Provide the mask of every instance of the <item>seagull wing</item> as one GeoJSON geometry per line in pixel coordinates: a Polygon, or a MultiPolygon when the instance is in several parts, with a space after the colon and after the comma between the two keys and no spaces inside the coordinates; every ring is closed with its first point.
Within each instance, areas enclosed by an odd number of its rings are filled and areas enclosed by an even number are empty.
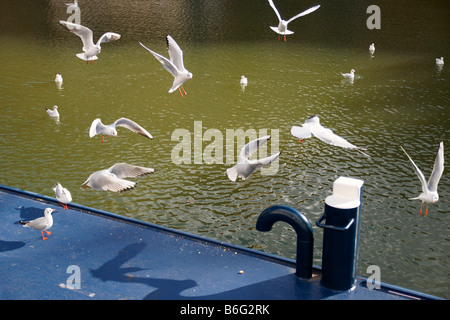
{"type": "Polygon", "coordinates": [[[175,41],[170,35],[167,35],[166,38],[167,48],[169,53],[170,59],[170,60],[177,68],[180,72],[185,70],[184,64],[183,61],[183,53],[181,49],[175,41]]]}
{"type": "Polygon", "coordinates": [[[309,138],[313,135],[311,135],[311,130],[309,127],[303,126],[292,126],[291,130],[291,134],[296,137],[300,139],[304,139],[309,138]]]}
{"type": "Polygon", "coordinates": [[[179,70],[177,68],[170,60],[159,54],[155,52],[148,48],[140,42],[139,42],[142,47],[143,47],[151,53],[152,53],[155,58],[160,62],[167,71],[171,73],[174,77],[178,75],[179,74],[179,70]]]}
{"type": "Polygon", "coordinates": [[[304,16],[317,10],[322,5],[317,5],[315,6],[310,8],[302,12],[291,18],[286,22],[289,23],[294,20],[302,16],[304,16]]]}
{"type": "Polygon", "coordinates": [[[345,148],[352,149],[362,149],[352,144],[345,139],[333,133],[331,129],[325,128],[321,126],[317,126],[311,130],[312,134],[319,139],[328,144],[345,148]]]}
{"type": "Polygon", "coordinates": [[[89,132],[89,135],[91,138],[96,135],[101,133],[102,131],[106,126],[102,124],[101,120],[99,117],[92,122],[89,132]]]}
{"type": "Polygon", "coordinates": [[[239,157],[238,162],[248,161],[248,157],[255,152],[269,140],[270,140],[271,136],[265,136],[251,141],[244,146],[241,150],[239,157]]]}
{"type": "Polygon", "coordinates": [[[280,156],[281,152],[278,152],[270,156],[256,160],[255,163],[260,166],[265,166],[270,164],[274,161],[280,156]]]}
{"type": "Polygon", "coordinates": [[[91,174],[87,180],[82,185],[86,184],[92,188],[99,191],[105,191],[120,192],[134,187],[136,183],[131,181],[129,181],[119,178],[114,174],[107,170],[101,170],[91,174]]]}
{"type": "Polygon", "coordinates": [[[132,165],[124,163],[118,163],[106,170],[116,175],[118,178],[135,177],[136,177],[152,173],[154,172],[154,168],[149,168],[137,166],[132,165]]]}
{"type": "Polygon", "coordinates": [[[108,33],[103,34],[99,39],[96,44],[96,45],[100,45],[101,43],[105,43],[113,41],[120,39],[121,35],[116,33],[110,32],[106,32],[108,33]]]}
{"type": "Polygon", "coordinates": [[[422,172],[421,171],[410,157],[406,152],[402,146],[401,148],[405,154],[406,154],[413,166],[413,168],[415,172],[419,178],[420,181],[422,185],[422,191],[425,192],[426,192],[427,186],[427,184],[424,176],[422,172]]]}
{"type": "Polygon", "coordinates": [[[268,1],[270,5],[273,9],[279,20],[280,21],[282,20],[280,15],[272,0],[268,0],[268,1]]]}
{"type": "Polygon", "coordinates": [[[60,20],[59,23],[64,26],[70,31],[76,35],[80,37],[83,43],[83,51],[87,51],[90,47],[94,46],[93,39],[93,34],[92,30],[84,26],[77,24],[71,23],[66,21],[60,20]]]}
{"type": "Polygon", "coordinates": [[[150,139],[153,139],[152,135],[146,130],[138,124],[135,122],[129,119],[125,118],[120,118],[114,122],[114,126],[119,126],[124,127],[134,132],[144,136],[150,139]]]}
{"type": "Polygon", "coordinates": [[[443,142],[441,142],[440,145],[437,156],[436,157],[434,165],[433,170],[428,182],[428,187],[429,191],[436,192],[439,181],[443,173],[444,169],[444,149],[443,142]]]}

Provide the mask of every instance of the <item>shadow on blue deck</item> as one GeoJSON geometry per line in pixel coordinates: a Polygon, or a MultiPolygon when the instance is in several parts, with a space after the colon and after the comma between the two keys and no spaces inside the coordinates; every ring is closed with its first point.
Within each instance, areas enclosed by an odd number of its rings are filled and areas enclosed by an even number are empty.
{"type": "Polygon", "coordinates": [[[218,299],[246,300],[337,299],[341,300],[356,299],[435,299],[436,297],[384,284],[380,290],[369,290],[365,284],[365,279],[359,278],[354,289],[350,291],[329,290],[321,285],[321,270],[313,267],[313,277],[308,280],[297,277],[295,261],[178,231],[78,205],[72,203],[66,211],[52,198],[0,185],[0,274],[1,280],[0,299],[172,299],[195,300],[218,299]],[[42,240],[40,232],[18,224],[18,220],[29,220],[42,216],[46,207],[58,209],[53,213],[54,223],[47,241],[42,240]],[[79,288],[69,288],[78,284],[79,288]]]}

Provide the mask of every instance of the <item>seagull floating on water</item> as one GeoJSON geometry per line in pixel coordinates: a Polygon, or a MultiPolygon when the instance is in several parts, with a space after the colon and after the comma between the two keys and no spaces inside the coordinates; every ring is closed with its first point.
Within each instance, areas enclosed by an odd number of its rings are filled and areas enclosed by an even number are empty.
{"type": "Polygon", "coordinates": [[[422,192],[419,196],[414,198],[410,198],[410,200],[414,200],[418,199],[421,200],[420,216],[422,213],[422,207],[425,201],[426,205],[425,215],[427,215],[428,209],[428,204],[437,202],[439,200],[439,196],[437,190],[438,184],[444,170],[444,146],[441,141],[435,161],[434,165],[433,170],[427,183],[423,174],[411,158],[401,146],[401,148],[407,156],[412,164],[415,172],[419,178],[422,186],[422,192]]]}
{"type": "Polygon", "coordinates": [[[102,123],[100,118],[95,119],[92,123],[89,131],[89,135],[91,138],[98,134],[102,134],[102,142],[104,142],[104,135],[117,137],[118,135],[116,128],[118,126],[124,127],[132,131],[150,139],[153,139],[152,135],[145,129],[135,122],[129,119],[122,117],[111,124],[105,125],[102,123]]]}
{"type": "Polygon", "coordinates": [[[366,150],[365,148],[361,148],[356,146],[349,142],[345,139],[335,134],[330,129],[323,127],[320,123],[319,116],[315,115],[308,118],[302,126],[292,126],[291,130],[291,134],[297,138],[301,139],[301,142],[310,137],[314,136],[326,143],[331,145],[349,149],[355,149],[368,157],[371,157],[360,150],[366,150]]]}
{"type": "Polygon", "coordinates": [[[182,98],[183,96],[181,88],[186,96],[186,92],[183,87],[183,83],[193,77],[192,73],[185,69],[183,61],[183,52],[173,38],[169,34],[166,37],[167,48],[170,56],[170,60],[163,56],[155,52],[148,48],[139,41],[140,45],[153,54],[154,57],[162,64],[164,68],[174,76],[174,80],[171,89],[167,92],[171,93],[178,89],[182,98]]]}
{"type": "Polygon", "coordinates": [[[42,235],[42,240],[47,240],[48,238],[44,236],[43,232],[45,231],[47,235],[51,235],[51,232],[46,230],[51,228],[53,224],[53,221],[52,214],[55,210],[56,209],[46,208],[44,211],[44,217],[40,217],[31,221],[20,221],[20,222],[24,227],[28,227],[36,230],[40,230],[42,235]]]}
{"type": "Polygon", "coordinates": [[[48,109],[47,107],[45,108],[48,115],[53,118],[59,118],[60,116],[59,111],[58,113],[58,109],[59,107],[55,105],[54,104],[53,109],[48,109]]]}
{"type": "Polygon", "coordinates": [[[279,41],[280,39],[280,35],[284,35],[284,40],[286,43],[286,35],[290,35],[294,33],[293,31],[288,30],[288,24],[294,20],[302,16],[304,16],[317,10],[321,5],[317,5],[306,10],[298,14],[286,21],[281,18],[280,14],[274,4],[272,0],[268,0],[268,1],[270,5],[273,9],[278,18],[280,24],[276,27],[271,26],[270,28],[275,32],[279,34],[278,39],[279,41]]]}
{"type": "Polygon", "coordinates": [[[63,83],[63,79],[61,75],[62,74],[56,74],[55,78],[55,82],[59,90],[60,89],[61,89],[63,83]]]}
{"type": "Polygon", "coordinates": [[[236,181],[239,176],[244,180],[248,178],[254,171],[263,167],[270,164],[278,158],[281,153],[282,152],[278,152],[268,157],[256,160],[250,160],[247,158],[254,153],[270,139],[271,139],[271,136],[264,136],[264,137],[251,141],[242,148],[240,153],[238,157],[238,163],[231,168],[228,168],[226,171],[228,178],[232,181],[236,181]]]}
{"type": "Polygon", "coordinates": [[[375,46],[373,42],[369,47],[369,51],[371,55],[373,55],[375,51],[375,46]]]}
{"type": "Polygon", "coordinates": [[[110,32],[104,33],[94,45],[93,38],[93,34],[92,30],[84,26],[61,20],[58,22],[65,27],[70,31],[76,35],[80,37],[83,43],[83,53],[76,54],[77,57],[83,60],[85,60],[87,64],[91,59],[91,65],[93,61],[98,59],[97,55],[101,52],[101,43],[105,43],[116,40],[120,39],[121,35],[116,33],[110,32]]]}
{"type": "Polygon", "coordinates": [[[242,86],[246,86],[248,83],[248,79],[243,75],[242,74],[240,81],[240,85],[242,86]]]}
{"type": "Polygon", "coordinates": [[[58,181],[55,188],[53,188],[54,191],[57,199],[64,209],[68,209],[68,208],[67,204],[72,201],[72,198],[70,193],[67,189],[62,187],[62,186],[58,181]]]}
{"type": "Polygon", "coordinates": [[[149,174],[154,172],[154,168],[148,168],[137,166],[132,165],[124,163],[117,163],[111,167],[103,170],[97,171],[90,175],[86,181],[81,185],[85,185],[83,189],[87,188],[88,186],[98,191],[105,191],[120,192],[129,189],[133,188],[136,184],[135,182],[129,181],[122,178],[132,178],[149,174]]]}
{"type": "Polygon", "coordinates": [[[352,80],[354,79],[354,75],[355,71],[354,69],[351,69],[350,73],[341,73],[342,76],[347,79],[352,79],[352,80]]]}
{"type": "Polygon", "coordinates": [[[444,58],[442,57],[440,58],[436,58],[436,65],[444,65],[444,58]]]}

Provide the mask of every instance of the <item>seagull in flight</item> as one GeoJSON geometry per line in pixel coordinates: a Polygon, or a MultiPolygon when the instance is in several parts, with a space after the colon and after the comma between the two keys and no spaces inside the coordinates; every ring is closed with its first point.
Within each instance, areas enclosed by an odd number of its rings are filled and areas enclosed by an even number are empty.
{"type": "Polygon", "coordinates": [[[153,139],[152,135],[145,129],[135,122],[129,119],[122,117],[111,124],[105,125],[102,123],[100,118],[95,119],[92,123],[89,131],[89,135],[91,138],[98,134],[102,134],[102,142],[104,142],[104,135],[110,136],[108,137],[113,136],[117,137],[118,135],[116,128],[118,126],[124,127],[132,131],[150,139],[153,139]]]}
{"type": "Polygon", "coordinates": [[[121,35],[116,33],[110,32],[104,33],[94,45],[93,38],[93,34],[92,30],[84,26],[62,20],[58,22],[65,27],[70,31],[76,35],[80,37],[83,43],[83,53],[76,54],[77,57],[83,60],[88,64],[90,59],[92,65],[93,60],[97,60],[98,59],[97,55],[101,52],[101,43],[105,43],[116,40],[120,39],[121,35]]]}
{"type": "Polygon", "coordinates": [[[174,80],[172,86],[168,92],[171,93],[178,89],[182,98],[183,96],[183,92],[186,96],[186,92],[183,87],[183,83],[193,77],[192,73],[185,69],[183,61],[183,53],[181,49],[175,41],[169,34],[166,37],[167,48],[169,53],[170,60],[163,56],[155,52],[148,48],[139,41],[140,45],[150,52],[163,66],[166,70],[174,76],[174,80]]]}
{"type": "Polygon", "coordinates": [[[315,115],[310,117],[301,126],[292,126],[291,130],[291,134],[297,138],[301,139],[301,142],[310,137],[314,136],[326,143],[331,145],[338,146],[344,148],[351,149],[355,149],[368,157],[371,157],[360,150],[366,150],[365,148],[361,148],[349,142],[345,139],[333,133],[333,131],[329,129],[324,127],[320,124],[319,116],[315,115]]]}
{"type": "Polygon", "coordinates": [[[280,14],[274,4],[272,0],[268,0],[268,1],[270,5],[273,9],[278,18],[280,24],[276,27],[271,26],[270,28],[275,32],[279,34],[278,39],[279,41],[280,39],[280,35],[284,35],[284,42],[286,42],[286,35],[290,35],[294,33],[293,31],[288,30],[288,24],[292,21],[302,16],[304,16],[317,10],[321,5],[317,5],[306,10],[298,14],[286,21],[281,18],[280,14]]]}
{"type": "Polygon", "coordinates": [[[422,185],[422,192],[419,196],[414,198],[410,198],[410,200],[414,200],[418,199],[421,200],[421,206],[419,215],[421,215],[422,211],[422,207],[424,202],[426,203],[425,215],[427,215],[428,209],[428,204],[437,202],[439,200],[439,196],[437,190],[438,184],[444,170],[444,147],[443,142],[440,142],[438,153],[436,157],[432,173],[427,184],[427,182],[423,174],[411,158],[406,152],[402,146],[401,148],[405,154],[406,154],[413,166],[413,168],[419,179],[422,185]]]}
{"type": "Polygon", "coordinates": [[[126,163],[116,163],[116,164],[107,169],[97,171],[91,174],[88,178],[82,185],[84,185],[83,189],[90,187],[98,191],[106,191],[119,192],[133,188],[137,183],[123,179],[126,178],[132,178],[141,176],[155,172],[153,168],[149,168],[131,165],[126,163]]]}
{"type": "Polygon", "coordinates": [[[228,178],[232,181],[236,181],[237,178],[240,177],[244,180],[248,178],[254,171],[263,167],[270,164],[278,158],[281,153],[282,152],[278,152],[268,157],[260,159],[251,160],[247,159],[269,140],[271,139],[271,136],[265,136],[258,139],[251,141],[242,148],[240,153],[238,157],[238,163],[231,168],[228,168],[226,171],[228,178]]]}

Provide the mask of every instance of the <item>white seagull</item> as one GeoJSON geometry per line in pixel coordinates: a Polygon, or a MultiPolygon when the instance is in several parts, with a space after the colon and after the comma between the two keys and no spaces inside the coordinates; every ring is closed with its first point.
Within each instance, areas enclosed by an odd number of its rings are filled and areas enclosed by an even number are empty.
{"type": "Polygon", "coordinates": [[[444,58],[442,57],[440,58],[436,58],[436,65],[444,65],[444,58]]]}
{"type": "Polygon", "coordinates": [[[45,108],[48,115],[53,118],[59,118],[60,116],[59,111],[58,113],[58,109],[59,107],[55,105],[54,104],[53,109],[48,109],[47,107],[45,108]]]}
{"type": "Polygon", "coordinates": [[[121,35],[116,33],[110,32],[104,33],[94,45],[93,38],[93,32],[88,28],[84,26],[77,24],[71,23],[66,21],[60,20],[59,23],[64,26],[70,31],[76,35],[80,37],[83,43],[83,53],[76,54],[77,57],[83,60],[85,60],[87,64],[91,59],[91,65],[93,61],[98,59],[97,55],[101,52],[101,43],[106,43],[111,41],[120,39],[121,35]]]}
{"type": "Polygon", "coordinates": [[[297,138],[301,139],[301,142],[310,137],[314,136],[326,143],[331,145],[349,149],[355,149],[368,157],[371,157],[360,150],[366,150],[365,148],[361,148],[354,145],[349,142],[345,139],[333,133],[330,129],[323,127],[320,123],[319,116],[315,115],[308,118],[302,126],[292,126],[291,130],[291,134],[297,138]]]}
{"type": "Polygon", "coordinates": [[[290,35],[294,33],[293,31],[288,30],[288,24],[292,21],[302,16],[304,16],[317,10],[321,5],[317,5],[306,10],[298,14],[286,21],[282,19],[279,13],[272,0],[268,0],[270,5],[273,9],[278,18],[280,24],[276,27],[270,26],[271,29],[275,32],[279,34],[278,39],[279,41],[280,39],[280,35],[284,35],[284,40],[286,43],[286,35],[290,35]]]}
{"type": "Polygon", "coordinates": [[[242,86],[246,86],[248,83],[248,79],[243,75],[242,74],[240,81],[240,85],[242,86]]]}
{"type": "Polygon", "coordinates": [[[123,179],[128,177],[132,178],[152,173],[154,172],[154,168],[148,168],[136,166],[124,163],[117,163],[111,167],[103,170],[97,171],[90,175],[86,181],[81,185],[85,185],[82,189],[86,189],[88,186],[98,191],[105,191],[120,192],[129,189],[133,188],[137,183],[123,179]]]}
{"type": "Polygon", "coordinates": [[[55,82],[56,84],[58,89],[61,89],[63,83],[63,79],[61,75],[62,74],[56,74],[55,78],[55,82]]]}
{"type": "Polygon", "coordinates": [[[426,207],[425,215],[427,215],[428,208],[428,204],[437,202],[439,200],[439,196],[437,190],[438,184],[444,170],[444,146],[442,141],[440,144],[434,165],[433,169],[427,184],[427,182],[423,174],[411,158],[401,146],[401,148],[407,156],[412,164],[415,172],[419,178],[422,185],[422,192],[419,196],[414,198],[410,198],[410,200],[414,200],[418,199],[422,201],[421,202],[420,216],[422,212],[422,206],[425,201],[426,207]]]}
{"type": "Polygon", "coordinates": [[[282,152],[278,152],[268,157],[256,160],[249,160],[248,158],[269,140],[272,136],[264,136],[264,137],[251,141],[242,148],[240,153],[238,157],[238,163],[231,168],[228,168],[226,171],[228,178],[232,181],[236,181],[239,176],[244,180],[250,176],[254,171],[263,167],[270,164],[278,158],[281,153],[282,152]]]}
{"type": "Polygon", "coordinates": [[[354,75],[355,71],[354,69],[351,69],[350,73],[341,73],[341,75],[345,78],[354,80],[352,79],[354,79],[354,75]]]}
{"type": "Polygon", "coordinates": [[[134,132],[144,136],[150,139],[153,139],[152,135],[145,129],[135,122],[129,119],[122,117],[111,124],[105,125],[102,123],[100,118],[95,119],[92,123],[89,131],[89,135],[91,138],[98,134],[102,134],[102,142],[104,142],[104,135],[118,137],[116,126],[124,127],[134,132]]]}
{"type": "Polygon", "coordinates": [[[375,46],[373,42],[369,47],[369,51],[371,55],[373,55],[375,51],[375,46]]]}
{"type": "Polygon", "coordinates": [[[55,188],[53,188],[57,199],[64,209],[68,209],[68,208],[67,204],[72,201],[72,198],[70,193],[67,189],[62,187],[62,186],[58,181],[55,188]]]}
{"type": "Polygon", "coordinates": [[[46,208],[44,211],[44,217],[40,217],[31,221],[20,221],[21,224],[25,227],[33,228],[33,229],[42,231],[41,232],[43,241],[49,239],[43,235],[44,230],[49,236],[51,234],[51,232],[46,230],[51,228],[53,224],[53,221],[52,214],[55,210],[56,209],[46,208]]]}
{"type": "Polygon", "coordinates": [[[155,52],[148,48],[139,41],[140,45],[153,54],[154,57],[162,64],[164,68],[174,76],[174,80],[171,89],[167,92],[171,93],[178,89],[182,98],[183,96],[181,88],[186,96],[186,92],[183,87],[183,83],[193,77],[192,73],[185,69],[183,61],[183,52],[173,38],[169,34],[166,37],[167,48],[169,53],[170,60],[163,56],[155,52]]]}

